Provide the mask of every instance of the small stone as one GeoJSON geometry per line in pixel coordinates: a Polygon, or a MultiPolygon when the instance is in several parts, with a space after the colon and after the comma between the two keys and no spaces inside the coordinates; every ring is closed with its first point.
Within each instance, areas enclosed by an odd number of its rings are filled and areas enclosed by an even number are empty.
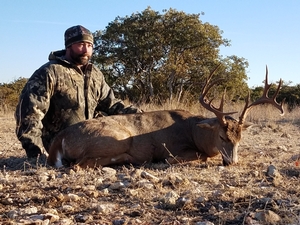
{"type": "Polygon", "coordinates": [[[259,175],[259,172],[257,171],[253,171],[253,175],[256,177],[260,176],[259,175]]]}
{"type": "Polygon", "coordinates": [[[38,178],[39,182],[47,182],[49,180],[49,176],[47,175],[39,175],[38,178]]]}
{"type": "Polygon", "coordinates": [[[160,179],[149,173],[145,171],[141,172],[141,177],[148,179],[156,183],[157,183],[161,180],[160,179]]]}
{"type": "Polygon", "coordinates": [[[270,165],[267,170],[267,176],[272,177],[280,176],[280,175],[275,166],[274,165],[270,165]]]}
{"type": "Polygon", "coordinates": [[[217,209],[213,206],[212,205],[208,212],[211,214],[213,214],[217,213],[217,209]]]}
{"type": "Polygon", "coordinates": [[[103,167],[101,170],[102,173],[104,178],[107,179],[114,179],[116,176],[117,171],[115,169],[108,167],[103,167]]]}
{"type": "Polygon", "coordinates": [[[92,191],[96,190],[96,186],[94,185],[86,185],[84,188],[84,190],[88,190],[92,191]]]}
{"type": "Polygon", "coordinates": [[[66,218],[59,220],[59,223],[57,224],[69,225],[74,224],[73,220],[71,219],[66,218]]]}
{"type": "Polygon", "coordinates": [[[287,152],[287,150],[288,150],[286,146],[279,146],[276,148],[285,152],[287,152]]]}
{"type": "Polygon", "coordinates": [[[58,201],[64,201],[65,198],[63,194],[61,193],[59,193],[55,195],[55,197],[57,200],[58,201]]]}
{"type": "Polygon", "coordinates": [[[195,201],[198,203],[203,203],[208,200],[204,197],[198,197],[195,201]]]}
{"type": "Polygon", "coordinates": [[[33,215],[29,217],[29,219],[35,221],[40,220],[40,221],[44,220],[44,215],[33,215]]]}
{"type": "Polygon", "coordinates": [[[74,220],[75,218],[76,222],[85,223],[92,221],[93,221],[93,216],[91,215],[87,215],[77,214],[79,215],[75,215],[74,220]]]}
{"type": "Polygon", "coordinates": [[[129,192],[131,196],[137,196],[138,195],[138,191],[131,189],[127,192],[129,192]]]}
{"type": "Polygon", "coordinates": [[[18,215],[18,211],[14,210],[12,210],[7,213],[8,218],[13,219],[15,219],[18,215]]]}
{"type": "Polygon", "coordinates": [[[123,188],[125,188],[125,184],[122,182],[114,182],[116,183],[112,183],[109,187],[110,189],[115,190],[119,190],[123,188]]]}
{"type": "Polygon", "coordinates": [[[149,189],[149,190],[154,188],[154,185],[152,183],[145,179],[144,179],[142,180],[141,180],[136,183],[138,187],[142,188],[149,189]]]}
{"type": "Polygon", "coordinates": [[[80,200],[80,197],[79,196],[75,194],[69,193],[68,195],[67,193],[68,200],[71,201],[76,201],[80,200]]]}
{"type": "Polygon", "coordinates": [[[254,216],[256,220],[262,221],[268,224],[277,224],[277,222],[281,220],[281,217],[272,211],[270,210],[265,210],[267,211],[257,212],[256,212],[254,216]]]}
{"type": "Polygon", "coordinates": [[[13,199],[9,197],[3,199],[1,199],[0,202],[4,205],[9,205],[13,204],[13,199]]]}
{"type": "Polygon", "coordinates": [[[112,223],[114,225],[121,225],[125,224],[125,220],[124,219],[121,219],[117,220],[113,220],[112,223]]]}
{"type": "Polygon", "coordinates": [[[176,204],[176,202],[179,197],[179,196],[176,192],[172,191],[171,191],[167,193],[166,194],[163,198],[162,201],[167,207],[174,207],[176,204]]]}
{"type": "Polygon", "coordinates": [[[86,189],[85,194],[89,196],[89,197],[96,198],[99,196],[99,192],[95,190],[87,190],[86,189]]]}
{"type": "Polygon", "coordinates": [[[70,205],[63,205],[62,207],[62,211],[67,212],[71,212],[75,209],[70,205]]]}
{"type": "Polygon", "coordinates": [[[191,203],[191,199],[189,198],[183,197],[181,197],[177,199],[176,202],[176,206],[181,208],[185,206],[190,204],[191,203]]]}
{"type": "Polygon", "coordinates": [[[34,214],[38,212],[38,211],[37,207],[33,206],[31,207],[26,208],[24,209],[20,209],[20,215],[29,214],[34,214]]]}
{"type": "Polygon", "coordinates": [[[59,216],[52,213],[46,213],[45,215],[44,213],[44,218],[49,219],[49,221],[53,223],[54,222],[58,221],[60,217],[59,216]]]}
{"type": "Polygon", "coordinates": [[[203,221],[205,222],[196,222],[195,225],[214,225],[214,223],[207,221],[203,221]]]}
{"type": "Polygon", "coordinates": [[[104,188],[101,192],[103,193],[101,194],[108,195],[109,193],[109,189],[108,188],[104,188]]]}
{"type": "Polygon", "coordinates": [[[112,212],[116,209],[116,205],[114,204],[99,204],[101,205],[97,205],[97,211],[100,212],[107,214],[112,212]]]}

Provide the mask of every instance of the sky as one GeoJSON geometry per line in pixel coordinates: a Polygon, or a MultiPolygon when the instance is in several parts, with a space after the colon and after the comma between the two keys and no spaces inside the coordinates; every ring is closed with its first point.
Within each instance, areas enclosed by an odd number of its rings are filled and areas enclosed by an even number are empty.
{"type": "Polygon", "coordinates": [[[200,16],[200,20],[219,27],[223,31],[222,37],[231,40],[231,47],[221,47],[220,54],[224,57],[234,55],[245,58],[249,64],[246,72],[249,78],[247,82],[249,87],[262,86],[266,71],[268,65],[269,77],[269,82],[276,82],[281,78],[292,85],[300,84],[300,56],[299,52],[300,32],[300,0],[294,0],[160,0],[87,0],[83,1],[75,0],[53,0],[49,1],[33,0],[2,0],[0,11],[0,40],[1,44],[0,65],[0,83],[9,83],[21,77],[29,78],[35,70],[48,61],[48,56],[51,51],[64,49],[64,33],[66,29],[74,25],[83,25],[91,31],[102,30],[118,16],[122,17],[129,16],[133,13],[142,12],[148,7],[163,14],[162,10],[171,8],[191,14],[205,13],[200,16]]]}

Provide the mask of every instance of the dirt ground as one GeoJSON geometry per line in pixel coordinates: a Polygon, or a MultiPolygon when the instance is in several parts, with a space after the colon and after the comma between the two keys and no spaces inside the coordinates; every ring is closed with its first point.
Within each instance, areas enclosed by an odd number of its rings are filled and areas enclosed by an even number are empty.
{"type": "Polygon", "coordinates": [[[12,115],[1,115],[0,123],[0,224],[112,224],[116,225],[129,224],[192,224],[202,225],[221,224],[278,224],[293,225],[300,224],[300,168],[298,164],[300,150],[300,127],[297,119],[279,119],[264,121],[257,120],[257,125],[244,132],[242,141],[239,148],[239,163],[228,167],[222,167],[221,156],[210,159],[207,163],[197,162],[175,165],[171,166],[165,163],[145,165],[141,167],[125,166],[76,171],[69,168],[59,170],[45,166],[45,156],[30,162],[26,157],[25,152],[22,148],[14,133],[15,123],[12,115]]]}

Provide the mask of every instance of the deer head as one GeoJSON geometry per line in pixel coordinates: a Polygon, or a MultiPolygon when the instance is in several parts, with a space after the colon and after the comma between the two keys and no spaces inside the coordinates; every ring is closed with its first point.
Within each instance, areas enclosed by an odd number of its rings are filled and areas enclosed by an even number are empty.
{"type": "Polygon", "coordinates": [[[241,134],[242,130],[246,129],[249,125],[244,122],[249,112],[253,107],[258,105],[267,103],[272,105],[280,111],[282,116],[283,114],[284,116],[283,101],[280,105],[276,100],[278,94],[282,84],[282,80],[280,79],[278,87],[273,97],[269,98],[268,95],[269,89],[270,91],[271,84],[268,84],[268,70],[266,66],[266,74],[264,91],[262,96],[253,103],[249,104],[250,100],[250,92],[249,92],[245,102],[244,108],[240,116],[238,121],[228,116],[238,112],[223,112],[224,101],[225,95],[225,90],[220,102],[220,105],[217,109],[212,103],[213,99],[209,101],[206,96],[210,89],[215,85],[225,79],[221,78],[214,81],[209,84],[211,79],[215,72],[219,68],[220,64],[212,71],[207,80],[202,90],[199,100],[202,106],[206,109],[214,113],[218,119],[219,123],[223,128],[225,133],[226,133],[226,137],[222,136],[220,131],[220,137],[222,140],[224,146],[228,146],[228,144],[231,144],[231,148],[224,147],[218,151],[222,154],[223,160],[223,164],[226,165],[234,163],[238,161],[237,151],[239,142],[241,138],[241,134]]]}

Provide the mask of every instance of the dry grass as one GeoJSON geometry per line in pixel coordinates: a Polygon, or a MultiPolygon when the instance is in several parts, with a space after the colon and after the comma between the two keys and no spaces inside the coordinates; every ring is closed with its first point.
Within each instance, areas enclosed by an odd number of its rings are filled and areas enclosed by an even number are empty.
{"type": "MultiPolygon", "coordinates": [[[[45,166],[45,158],[41,158],[36,161],[29,161],[14,134],[15,124],[12,114],[0,115],[1,126],[0,133],[0,223],[6,224],[77,224],[201,224],[200,222],[210,221],[214,224],[300,224],[300,169],[295,163],[300,153],[299,109],[297,109],[283,117],[279,116],[277,111],[268,107],[258,107],[248,115],[248,121],[257,124],[245,132],[239,149],[239,164],[227,167],[222,167],[221,156],[210,159],[208,163],[195,162],[170,166],[166,164],[151,164],[140,167],[124,166],[116,167],[112,169],[80,170],[66,169],[58,170],[45,166]],[[277,169],[273,175],[268,175],[267,171],[271,164],[277,169]],[[271,210],[279,219],[266,217],[271,210]],[[261,212],[265,213],[263,217],[259,217],[261,212]]],[[[168,105],[163,108],[183,108],[195,113],[206,113],[198,106],[188,106],[168,105]]],[[[145,110],[150,111],[158,108],[148,106],[145,110]]],[[[231,106],[240,110],[242,106],[231,106]]],[[[208,112],[206,116],[212,116],[208,112]]]]}

